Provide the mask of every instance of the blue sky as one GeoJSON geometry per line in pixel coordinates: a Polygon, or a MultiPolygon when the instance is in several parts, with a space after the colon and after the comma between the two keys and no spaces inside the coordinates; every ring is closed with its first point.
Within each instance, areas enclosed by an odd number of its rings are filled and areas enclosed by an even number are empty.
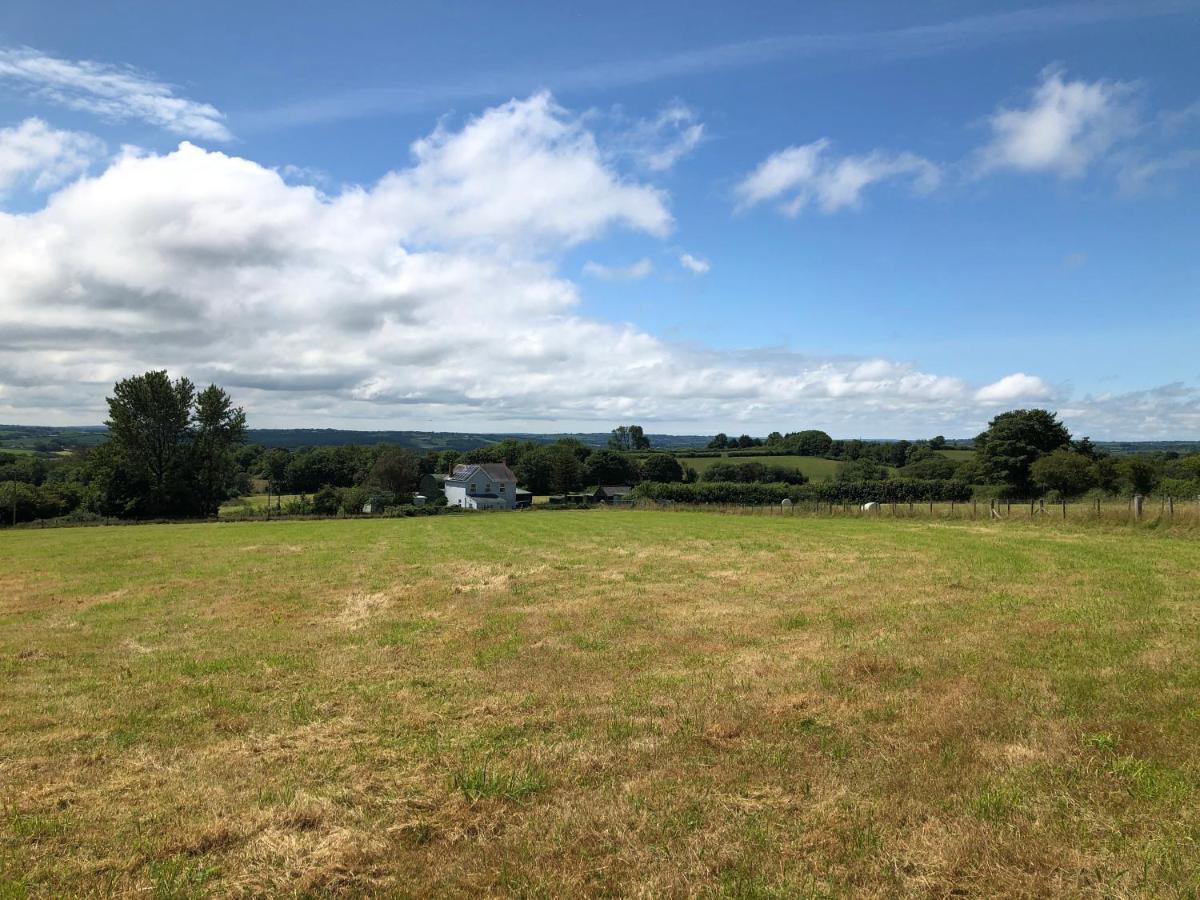
{"type": "Polygon", "coordinates": [[[982,3],[686,4],[346,4],[7,3],[0,10],[0,421],[97,422],[114,378],[153,366],[226,385],[259,425],[558,430],[642,421],[649,429],[692,432],[824,428],[839,436],[968,435],[1003,408],[1032,404],[1058,409],[1074,431],[1110,438],[1200,438],[1200,261],[1200,62],[1200,4],[1175,2],[1003,5],[982,3]]]}

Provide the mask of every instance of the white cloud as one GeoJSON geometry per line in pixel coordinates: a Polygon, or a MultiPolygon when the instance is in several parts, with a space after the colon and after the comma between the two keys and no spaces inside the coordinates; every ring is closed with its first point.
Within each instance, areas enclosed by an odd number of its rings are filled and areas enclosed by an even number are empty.
{"type": "Polygon", "coordinates": [[[662,193],[622,179],[600,160],[579,121],[542,96],[500,106],[452,131],[444,127],[418,146],[414,163],[370,188],[347,188],[330,195],[256,163],[184,144],[170,155],[124,154],[101,173],[59,190],[36,212],[0,215],[0,421],[100,421],[104,398],[117,378],[155,366],[227,386],[258,425],[309,424],[408,427],[556,429],[636,419],[676,430],[816,424],[841,434],[968,433],[997,401],[1043,393],[1035,376],[1014,375],[977,391],[963,379],[884,359],[817,359],[782,350],[721,351],[669,343],[631,325],[610,324],[582,314],[577,286],[559,275],[554,261],[564,248],[618,226],[659,234],[670,224],[662,193]],[[517,196],[534,191],[529,210],[508,211],[496,198],[517,196]],[[444,222],[450,209],[465,221],[444,222]]]}
{"type": "Polygon", "coordinates": [[[583,273],[591,277],[603,280],[639,280],[648,276],[653,272],[653,265],[650,259],[643,258],[627,266],[611,266],[591,261],[585,262],[582,268],[583,273]]]}
{"type": "Polygon", "coordinates": [[[975,391],[975,399],[981,403],[1002,404],[1020,401],[1041,401],[1049,399],[1053,396],[1053,391],[1041,378],[1023,373],[1013,373],[975,391]]]}
{"type": "Polygon", "coordinates": [[[0,48],[0,82],[7,82],[43,100],[117,121],[136,119],[161,127],[177,135],[224,142],[232,138],[221,112],[211,105],[190,100],[176,95],[174,87],[133,68],[116,66],[86,60],[74,61],[49,56],[29,48],[0,48]]]}
{"type": "Polygon", "coordinates": [[[694,256],[692,254],[684,252],[679,258],[680,265],[697,275],[707,274],[711,268],[711,263],[706,259],[694,256]]]}
{"type": "Polygon", "coordinates": [[[30,118],[15,126],[0,129],[0,195],[20,183],[26,183],[37,191],[50,189],[83,172],[106,151],[104,143],[94,136],[78,132],[53,129],[42,119],[30,118]]]}
{"type": "Polygon", "coordinates": [[[869,185],[892,179],[906,179],[915,193],[927,193],[936,188],[941,178],[941,169],[929,160],[911,153],[892,154],[876,151],[866,155],[835,157],[828,153],[831,143],[826,137],[811,143],[790,147],[772,154],[738,184],[735,190],[739,207],[743,209],[768,201],[782,200],[781,211],[793,217],[815,201],[823,212],[830,213],[847,208],[854,209],[861,205],[863,192],[869,185]]]}
{"type": "Polygon", "coordinates": [[[676,101],[664,109],[654,119],[641,119],[632,124],[623,134],[614,139],[613,144],[618,152],[629,157],[641,168],[650,172],[663,172],[672,168],[682,159],[693,152],[704,138],[705,127],[694,111],[681,102],[676,101]]]}
{"type": "Polygon", "coordinates": [[[362,196],[362,202],[397,223],[407,238],[428,243],[459,243],[479,240],[509,244],[576,244],[596,237],[607,228],[620,225],[664,237],[674,225],[662,190],[625,181],[606,164],[594,137],[581,123],[556,104],[548,93],[539,93],[525,100],[514,100],[485,112],[455,132],[443,127],[413,145],[414,166],[385,176],[374,190],[362,196]]]}
{"type": "Polygon", "coordinates": [[[1048,171],[1067,178],[1080,177],[1118,141],[1134,133],[1139,126],[1132,101],[1136,86],[1122,82],[1067,80],[1062,69],[1052,66],[1044,70],[1028,107],[998,110],[989,120],[994,139],[979,154],[977,171],[981,174],[1000,169],[1014,169],[1020,171],[1048,171]]]}

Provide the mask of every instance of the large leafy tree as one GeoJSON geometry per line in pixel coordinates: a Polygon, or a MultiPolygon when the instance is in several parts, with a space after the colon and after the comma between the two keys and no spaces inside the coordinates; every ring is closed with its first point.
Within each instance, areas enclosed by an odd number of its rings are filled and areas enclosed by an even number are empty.
{"type": "Polygon", "coordinates": [[[112,397],[108,398],[109,416],[107,423],[111,438],[125,465],[136,474],[144,475],[147,489],[143,511],[147,515],[170,515],[185,512],[191,498],[187,484],[192,443],[192,421],[195,390],[191,381],[185,378],[171,380],[164,369],[121,380],[115,385],[112,397]]]}
{"type": "Polygon", "coordinates": [[[641,463],[641,473],[644,480],[659,482],[679,482],[683,480],[684,476],[683,468],[676,458],[667,453],[655,453],[646,457],[641,463]]]}
{"type": "Polygon", "coordinates": [[[587,459],[585,472],[588,483],[598,485],[621,485],[634,484],[639,481],[639,474],[635,460],[627,455],[611,450],[599,450],[592,453],[587,459]]]}
{"type": "Polygon", "coordinates": [[[1030,471],[1033,484],[1046,491],[1055,491],[1064,497],[1073,497],[1083,493],[1098,484],[1093,460],[1081,453],[1065,449],[1058,449],[1037,459],[1031,466],[1030,471]]]}
{"type": "Polygon", "coordinates": [[[236,447],[245,441],[246,429],[246,417],[242,408],[233,406],[232,400],[224,390],[213,384],[196,395],[192,452],[200,512],[204,516],[216,515],[220,505],[233,490],[238,469],[234,452],[236,447]]]}
{"type": "Polygon", "coordinates": [[[610,449],[621,451],[641,450],[650,449],[651,441],[645,436],[643,427],[639,425],[632,425],[626,426],[622,425],[614,429],[611,433],[608,444],[610,449]]]}
{"type": "Polygon", "coordinates": [[[984,476],[989,483],[1004,485],[1015,495],[1031,495],[1035,490],[1031,472],[1034,462],[1044,455],[1070,446],[1071,435],[1054,413],[1040,409],[1021,409],[1003,413],[992,419],[987,430],[975,439],[977,454],[984,476]]]}
{"type": "Polygon", "coordinates": [[[390,493],[398,497],[415,492],[420,478],[420,459],[411,451],[401,448],[394,448],[386,451],[378,458],[367,479],[367,485],[390,493]]]}

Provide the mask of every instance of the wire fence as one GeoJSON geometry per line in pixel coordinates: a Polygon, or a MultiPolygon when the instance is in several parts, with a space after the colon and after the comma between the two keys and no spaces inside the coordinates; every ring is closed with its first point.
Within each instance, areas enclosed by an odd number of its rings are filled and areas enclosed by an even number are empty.
{"type": "Polygon", "coordinates": [[[811,501],[764,505],[714,504],[695,504],[665,501],[639,500],[623,506],[630,509],[676,511],[700,511],[720,514],[771,517],[808,516],[859,518],[1006,521],[1052,521],[1200,525],[1200,498],[1146,497],[1136,495],[1128,498],[1083,498],[1071,500],[1018,499],[974,500],[962,502],[930,502],[862,503],[811,501]]]}

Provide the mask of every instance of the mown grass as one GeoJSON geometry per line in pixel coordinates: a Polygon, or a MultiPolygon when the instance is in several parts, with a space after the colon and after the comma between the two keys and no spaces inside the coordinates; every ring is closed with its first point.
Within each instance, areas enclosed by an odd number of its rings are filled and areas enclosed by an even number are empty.
{"type": "Polygon", "coordinates": [[[1083,524],[745,516],[601,510],[531,514],[0,532],[0,896],[281,894],[830,896],[852,894],[1193,896],[1200,888],[1200,645],[1200,542],[1195,531],[1083,524]]]}

